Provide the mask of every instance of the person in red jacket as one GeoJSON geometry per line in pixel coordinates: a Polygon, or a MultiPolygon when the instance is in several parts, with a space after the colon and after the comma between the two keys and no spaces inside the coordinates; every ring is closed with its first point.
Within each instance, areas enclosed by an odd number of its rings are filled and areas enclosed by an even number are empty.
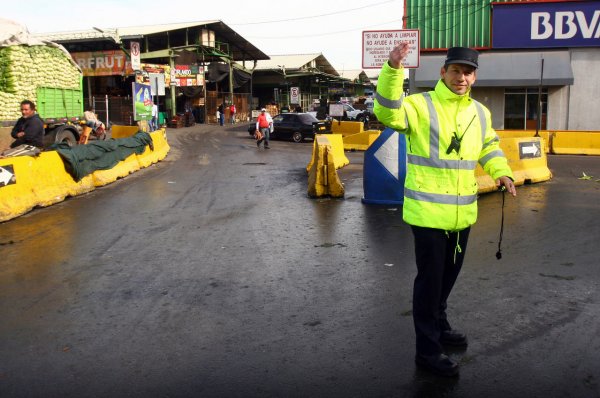
{"type": "Polygon", "coordinates": [[[235,104],[231,104],[229,108],[230,112],[230,120],[231,124],[235,124],[235,120],[236,110],[235,104]]]}
{"type": "Polygon", "coordinates": [[[257,141],[257,147],[260,147],[260,143],[264,141],[264,148],[269,150],[269,140],[271,128],[273,122],[272,118],[265,108],[262,108],[260,114],[257,119],[256,125],[256,129],[262,133],[262,138],[257,141]]]}

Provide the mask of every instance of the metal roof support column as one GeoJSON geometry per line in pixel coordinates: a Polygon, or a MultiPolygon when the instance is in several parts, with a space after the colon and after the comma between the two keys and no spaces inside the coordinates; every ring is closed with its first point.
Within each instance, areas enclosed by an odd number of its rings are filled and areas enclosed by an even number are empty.
{"type": "MultiPolygon", "coordinates": [[[[171,78],[170,83],[170,84],[171,110],[172,112],[171,117],[175,117],[176,113],[176,82],[171,78]]],[[[174,72],[175,66],[175,54],[171,51],[170,57],[169,58],[169,62],[171,74],[172,78],[174,75],[173,70],[174,72]]]]}
{"type": "Polygon", "coordinates": [[[207,87],[206,76],[206,72],[207,64],[206,66],[204,51],[202,51],[202,57],[203,79],[203,86],[204,108],[204,124],[208,124],[208,116],[207,109],[208,105],[207,96],[207,87]]]}
{"type": "Polygon", "coordinates": [[[231,56],[229,59],[228,57],[229,69],[229,79],[230,101],[230,105],[233,104],[233,60],[231,56]]]}

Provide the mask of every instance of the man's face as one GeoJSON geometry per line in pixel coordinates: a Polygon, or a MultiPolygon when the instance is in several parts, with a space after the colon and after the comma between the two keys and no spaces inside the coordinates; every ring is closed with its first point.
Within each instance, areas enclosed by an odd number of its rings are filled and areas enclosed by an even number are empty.
{"type": "Polygon", "coordinates": [[[469,65],[459,64],[449,64],[446,68],[442,67],[440,73],[442,79],[448,88],[457,95],[463,95],[467,93],[476,80],[476,68],[469,65]]]}
{"type": "Polygon", "coordinates": [[[32,107],[28,104],[25,104],[21,105],[21,112],[23,117],[28,118],[34,115],[35,111],[30,108],[32,107]]]}

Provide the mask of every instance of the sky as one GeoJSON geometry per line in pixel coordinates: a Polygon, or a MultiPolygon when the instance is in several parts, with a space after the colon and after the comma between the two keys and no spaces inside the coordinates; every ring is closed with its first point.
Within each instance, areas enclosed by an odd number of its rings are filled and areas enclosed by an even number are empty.
{"type": "MultiPolygon", "coordinates": [[[[29,0],[2,3],[2,17],[24,24],[32,33],[84,30],[94,27],[105,28],[214,20],[221,20],[227,25],[267,55],[322,53],[337,71],[362,69],[362,30],[401,30],[404,0],[304,0],[300,2],[231,0],[214,2],[204,1],[175,2],[152,0],[139,1],[119,0],[74,1],[68,0],[29,0]]],[[[371,69],[365,69],[368,75],[376,75],[378,71],[371,69]]]]}

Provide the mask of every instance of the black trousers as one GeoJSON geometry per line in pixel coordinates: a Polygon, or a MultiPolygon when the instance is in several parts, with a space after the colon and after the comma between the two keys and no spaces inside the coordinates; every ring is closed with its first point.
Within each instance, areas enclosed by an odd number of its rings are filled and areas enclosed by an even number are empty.
{"type": "Polygon", "coordinates": [[[414,282],[413,297],[413,317],[416,335],[416,350],[419,355],[434,355],[442,353],[442,347],[439,342],[441,331],[451,329],[446,313],[447,300],[461,269],[467,245],[470,228],[457,232],[448,232],[443,230],[412,226],[415,243],[416,262],[418,272],[414,282]]]}

